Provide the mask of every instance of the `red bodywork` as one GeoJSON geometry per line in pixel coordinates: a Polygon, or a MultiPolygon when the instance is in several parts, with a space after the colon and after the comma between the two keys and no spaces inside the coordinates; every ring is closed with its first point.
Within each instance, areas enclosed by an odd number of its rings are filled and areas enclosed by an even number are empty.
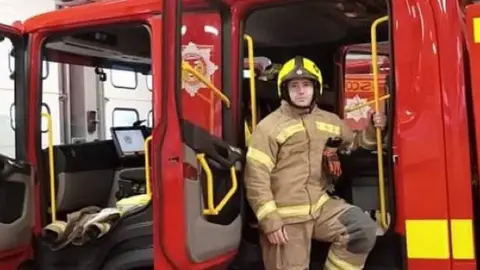
{"type": "MultiPolygon", "coordinates": [[[[460,23],[458,1],[449,0],[428,2],[415,0],[392,1],[392,35],[395,41],[393,47],[394,64],[395,116],[394,154],[400,156],[395,167],[396,216],[395,231],[402,235],[406,233],[405,220],[426,220],[473,219],[471,188],[470,152],[466,111],[462,30],[460,23]]],[[[185,246],[184,196],[182,143],[175,99],[173,92],[153,91],[154,116],[161,118],[155,123],[152,147],[154,153],[153,190],[155,262],[155,269],[203,269],[232,259],[234,253],[224,255],[213,261],[197,264],[190,262],[185,246]],[[178,157],[180,162],[170,162],[171,157],[178,157]]],[[[37,16],[24,22],[25,32],[32,33],[31,48],[38,48],[47,32],[97,24],[132,21],[142,21],[157,29],[163,29],[162,24],[169,25],[165,33],[156,30],[152,34],[153,59],[171,59],[162,63],[174,63],[176,49],[172,44],[161,42],[174,40],[174,6],[170,0],[164,8],[159,0],[147,0],[127,1],[119,0],[92,4],[37,16]],[[162,22],[160,15],[152,18],[151,14],[161,14],[163,9],[167,15],[162,22]]],[[[230,51],[221,51],[222,22],[216,10],[200,13],[186,13],[182,20],[187,29],[181,43],[186,46],[191,40],[199,45],[211,46],[211,60],[218,68],[213,74],[212,80],[216,86],[222,85],[221,77],[222,55],[231,54],[231,63],[226,68],[232,75],[231,85],[232,93],[231,97],[234,122],[238,122],[238,95],[241,70],[239,55],[242,48],[241,42],[233,42],[230,51]],[[219,30],[217,35],[204,31],[206,24],[219,30]]],[[[199,124],[217,135],[221,134],[221,122],[220,100],[211,101],[210,92],[200,88],[201,94],[192,99],[184,92],[182,109],[186,118],[199,124]]],[[[28,131],[34,131],[39,123],[36,109],[37,105],[39,84],[40,50],[32,50],[29,61],[30,70],[29,81],[30,97],[28,131]]],[[[241,23],[247,11],[259,6],[276,2],[271,0],[224,0],[231,8],[231,41],[242,41],[241,23]]],[[[419,270],[427,269],[448,270],[476,269],[476,260],[447,259],[408,259],[408,269],[419,270]]],[[[173,66],[163,66],[156,60],[153,66],[153,88],[158,89],[175,89],[176,83],[174,79],[177,71],[173,66]]],[[[9,252],[0,254],[0,269],[14,269],[24,258],[33,256],[32,248],[22,248],[17,253],[9,252]]],[[[35,134],[29,134],[28,140],[29,157],[34,167],[39,168],[36,138],[35,134]]],[[[40,232],[42,224],[40,212],[40,186],[36,180],[36,203],[35,234],[40,232]]],[[[187,10],[207,6],[205,1],[184,0],[183,5],[187,10]]]]}
{"type": "MultiPolygon", "coordinates": [[[[395,178],[397,214],[397,220],[418,219],[473,219],[471,190],[470,155],[466,108],[465,101],[464,61],[462,50],[462,31],[460,25],[458,1],[426,2],[405,0],[407,1],[393,1],[393,35],[395,40],[406,40],[410,42],[394,42],[394,55],[396,102],[396,122],[395,151],[399,156],[395,178]]],[[[424,260],[408,259],[408,269],[475,269],[475,260],[455,260],[451,259],[424,260]]],[[[404,222],[397,222],[396,231],[405,232],[404,222]]]]}

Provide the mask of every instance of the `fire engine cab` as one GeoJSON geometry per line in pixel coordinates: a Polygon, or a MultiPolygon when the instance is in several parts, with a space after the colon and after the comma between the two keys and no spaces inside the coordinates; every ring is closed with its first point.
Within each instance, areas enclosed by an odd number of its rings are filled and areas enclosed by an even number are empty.
{"type": "MultiPolygon", "coordinates": [[[[9,89],[2,89],[1,115],[6,120],[0,150],[0,269],[74,270],[207,269],[263,269],[258,241],[259,232],[254,215],[245,200],[242,174],[249,136],[260,120],[279,106],[275,78],[282,63],[296,55],[302,55],[315,61],[322,71],[326,85],[319,107],[341,115],[353,129],[362,129],[374,111],[384,111],[388,116],[388,131],[377,137],[377,151],[358,150],[341,156],[343,174],[336,185],[335,194],[360,207],[378,223],[378,239],[364,269],[455,270],[477,269],[479,190],[478,183],[480,124],[480,110],[477,105],[480,82],[475,73],[480,55],[480,8],[478,4],[447,0],[438,2],[365,0],[285,1],[259,0],[139,0],[57,1],[59,9],[33,17],[21,23],[0,26],[0,49],[6,51],[0,76],[9,81],[9,89]]],[[[322,269],[329,243],[313,242],[310,269],[322,269]]]]}

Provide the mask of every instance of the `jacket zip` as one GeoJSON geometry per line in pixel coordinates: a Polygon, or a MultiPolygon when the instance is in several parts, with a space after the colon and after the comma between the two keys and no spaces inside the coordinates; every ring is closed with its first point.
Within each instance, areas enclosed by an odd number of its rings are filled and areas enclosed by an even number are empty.
{"type": "Polygon", "coordinates": [[[309,203],[309,215],[312,216],[312,203],[311,196],[308,189],[308,184],[310,179],[311,171],[311,145],[311,141],[308,130],[308,126],[306,122],[304,117],[302,117],[302,125],[304,126],[306,133],[308,144],[307,146],[308,150],[308,171],[307,180],[305,185],[305,189],[308,197],[309,203]]]}

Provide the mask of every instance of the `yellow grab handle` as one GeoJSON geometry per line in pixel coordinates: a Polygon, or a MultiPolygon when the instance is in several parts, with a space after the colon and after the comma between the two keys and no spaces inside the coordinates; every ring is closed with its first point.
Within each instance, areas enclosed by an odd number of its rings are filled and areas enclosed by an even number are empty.
{"type": "Polygon", "coordinates": [[[250,100],[251,104],[252,122],[251,127],[252,125],[252,133],[255,128],[256,128],[257,122],[256,90],[255,79],[254,62],[254,58],[253,39],[248,35],[244,35],[245,40],[247,41],[248,57],[248,62],[250,78],[249,77],[250,87],[250,100]]]}
{"type": "Polygon", "coordinates": [[[220,212],[228,202],[233,196],[237,190],[238,186],[236,172],[234,164],[231,168],[230,166],[230,173],[232,184],[232,186],[225,196],[216,207],[216,211],[220,212]]]}
{"type": "Polygon", "coordinates": [[[53,125],[51,117],[51,115],[47,113],[42,113],[42,117],[45,117],[47,120],[47,125],[48,129],[47,133],[48,137],[48,149],[49,169],[50,191],[51,216],[51,221],[52,223],[56,221],[57,220],[56,213],[56,191],[55,184],[54,163],[53,140],[53,125]]]}
{"type": "Polygon", "coordinates": [[[218,215],[219,213],[225,206],[235,193],[237,191],[238,185],[236,173],[234,165],[230,169],[231,178],[232,182],[232,186],[224,197],[216,207],[214,205],[213,179],[213,174],[205,158],[205,154],[201,153],[202,154],[197,154],[197,158],[202,168],[205,172],[207,180],[207,209],[204,209],[203,212],[204,215],[218,215]]]}
{"type": "Polygon", "coordinates": [[[151,188],[151,183],[150,164],[150,158],[149,143],[151,142],[152,138],[152,136],[148,136],[144,143],[145,151],[145,172],[146,190],[146,194],[151,197],[152,193],[151,188]]]}
{"type": "Polygon", "coordinates": [[[203,170],[205,171],[207,184],[207,209],[204,209],[204,214],[219,214],[215,212],[213,193],[213,177],[212,172],[205,158],[205,154],[201,153],[203,154],[197,154],[197,158],[203,170]]]}
{"type": "MultiPolygon", "coordinates": [[[[376,102],[375,98],[374,100],[371,100],[356,106],[354,106],[350,108],[344,110],[345,113],[348,113],[359,109],[364,107],[368,105],[370,105],[376,102]]],[[[384,100],[389,98],[390,96],[390,94],[386,94],[378,99],[379,100],[384,100]]]]}
{"type": "MultiPolygon", "coordinates": [[[[380,210],[381,224],[384,229],[386,229],[390,226],[387,223],[385,196],[384,176],[383,165],[383,158],[382,137],[380,128],[376,128],[377,153],[378,171],[379,177],[378,175],[380,210]]],[[[379,96],[378,73],[377,50],[377,35],[376,30],[378,25],[384,22],[387,22],[389,18],[388,16],[384,16],[374,21],[371,27],[371,46],[372,62],[373,76],[374,84],[373,83],[374,90],[375,112],[380,112],[379,96]]]]}
{"type": "Polygon", "coordinates": [[[202,75],[197,71],[189,64],[185,62],[182,62],[182,69],[187,71],[189,72],[196,77],[202,82],[209,88],[213,91],[213,93],[217,95],[220,99],[224,101],[228,109],[229,107],[230,109],[231,102],[227,96],[223,94],[221,90],[220,90],[211,83],[202,75]]]}

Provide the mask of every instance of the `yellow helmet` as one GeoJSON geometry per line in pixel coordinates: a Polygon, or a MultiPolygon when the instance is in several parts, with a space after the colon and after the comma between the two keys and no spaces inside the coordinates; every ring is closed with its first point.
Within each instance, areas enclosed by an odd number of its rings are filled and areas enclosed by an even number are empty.
{"type": "Polygon", "coordinates": [[[289,60],[284,64],[278,75],[277,84],[278,94],[281,98],[286,99],[288,95],[287,82],[293,79],[303,78],[313,80],[315,89],[316,90],[314,95],[318,97],[318,96],[322,94],[322,88],[323,80],[322,75],[320,70],[314,62],[309,59],[300,56],[296,56],[296,57],[289,60]]]}

